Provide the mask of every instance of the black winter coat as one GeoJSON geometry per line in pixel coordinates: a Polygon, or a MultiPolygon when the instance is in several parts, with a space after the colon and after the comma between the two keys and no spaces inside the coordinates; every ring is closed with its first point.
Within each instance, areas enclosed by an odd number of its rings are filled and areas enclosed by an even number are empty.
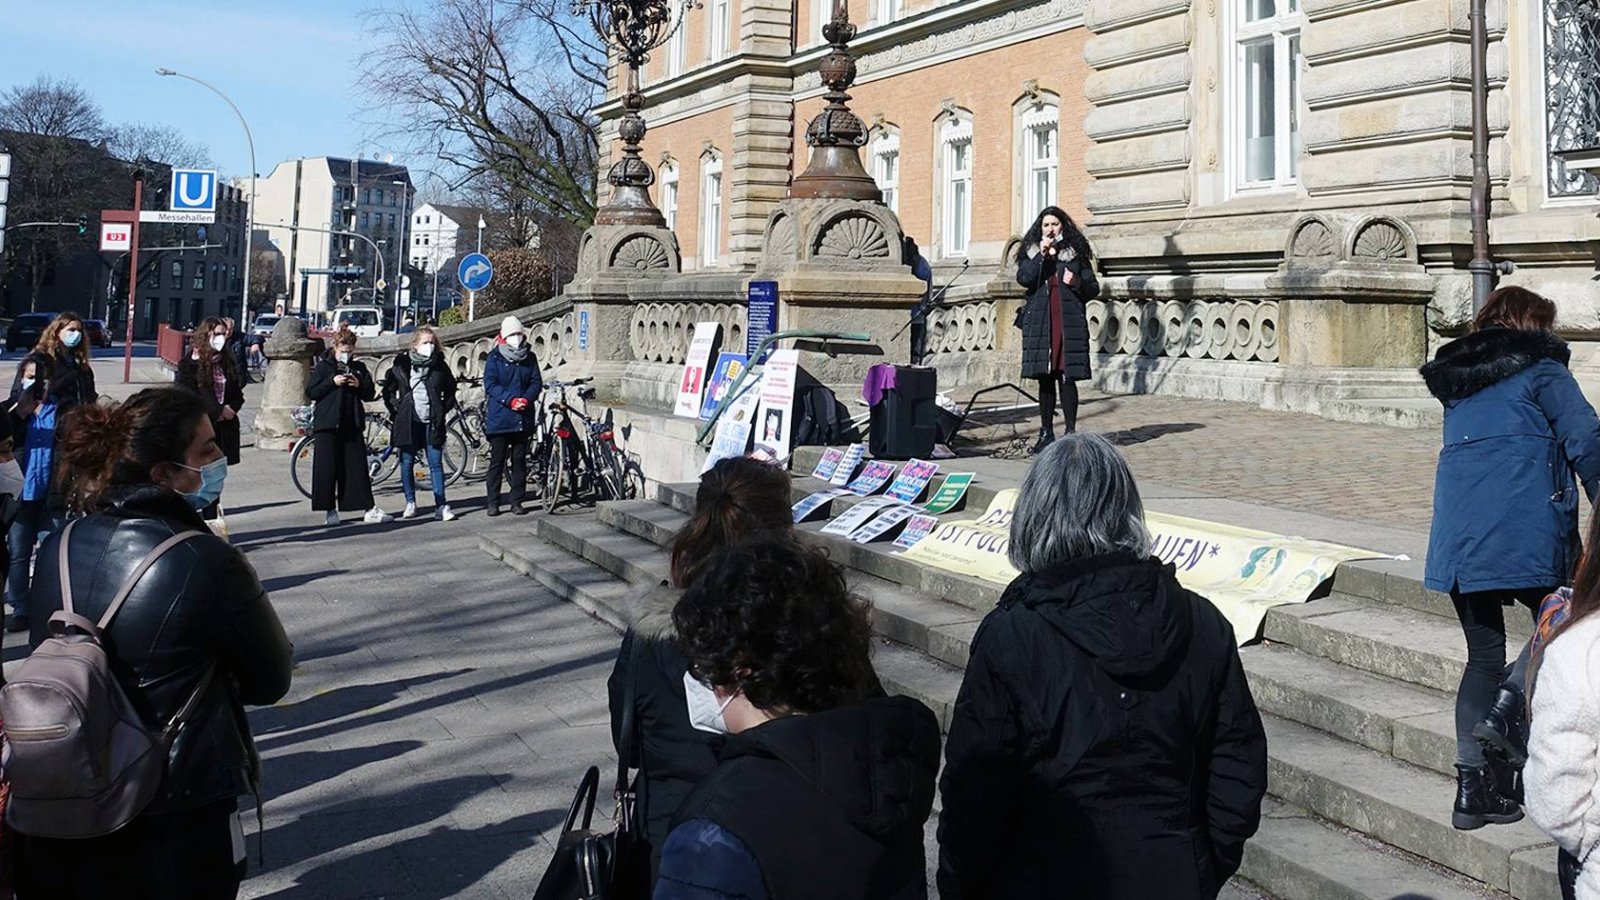
{"type": "Polygon", "coordinates": [[[624,751],[621,730],[629,672],[634,680],[635,748],[623,762],[645,775],[638,803],[650,843],[652,882],[659,870],[661,851],[678,809],[700,781],[717,767],[716,749],[724,737],[695,729],[689,724],[683,679],[690,663],[677,645],[670,614],[681,592],[664,584],[638,593],[631,605],[635,612],[633,624],[625,634],[608,686],[612,735],[620,760],[624,751]]]}
{"type": "MultiPolygon", "coordinates": [[[[777,719],[728,737],[719,752],[720,763],[680,808],[675,824],[705,819],[733,835],[756,860],[771,900],[918,900],[927,896],[924,827],[932,807],[939,748],[939,725],[932,711],[911,697],[880,697],[826,711],[777,719]]],[[[700,882],[715,886],[719,872],[699,873],[700,882]]]]}
{"type": "Polygon", "coordinates": [[[1059,270],[1073,274],[1073,284],[1060,286],[1063,362],[1062,371],[1067,379],[1076,381],[1090,378],[1090,348],[1085,304],[1099,295],[1100,287],[1091,262],[1069,246],[1047,258],[1042,256],[1036,243],[1019,251],[1017,277],[1018,284],[1027,289],[1027,301],[1016,323],[1023,333],[1021,375],[1025,378],[1044,378],[1052,374],[1051,343],[1051,324],[1049,306],[1051,277],[1059,270]]]}
{"type": "Polygon", "coordinates": [[[410,379],[413,371],[409,351],[400,353],[386,375],[382,390],[382,399],[393,417],[392,438],[393,445],[410,451],[422,447],[424,442],[424,425],[431,427],[431,445],[439,449],[444,446],[446,434],[445,421],[448,414],[456,406],[457,382],[440,353],[435,352],[427,362],[423,378],[431,411],[427,423],[418,422],[410,379]]]}
{"type": "MultiPolygon", "coordinates": [[[[195,689],[212,663],[220,667],[191,719],[180,732],[170,752],[168,774],[161,792],[146,813],[165,813],[192,809],[251,792],[258,761],[243,706],[272,704],[288,693],[293,649],[256,573],[239,551],[211,533],[197,512],[177,493],[151,484],[123,489],[103,511],[84,518],[72,529],[69,561],[75,611],[98,620],[133,566],[160,542],[183,530],[204,533],[168,552],[144,576],[106,632],[114,670],[133,703],[151,724],[169,722],[195,689]]],[[[32,646],[36,647],[48,636],[50,615],[61,608],[58,551],[60,530],[44,542],[29,595],[32,646]]]]}
{"type": "Polygon", "coordinates": [[[62,348],[50,361],[49,372],[39,372],[39,377],[48,379],[48,398],[57,404],[60,421],[64,421],[65,414],[80,403],[97,403],[98,397],[92,366],[81,364],[73,351],[62,348]]]}
{"type": "Polygon", "coordinates": [[[364,363],[353,358],[348,365],[339,363],[331,350],[316,361],[306,389],[307,397],[315,403],[312,423],[314,431],[334,431],[343,429],[358,436],[363,433],[365,412],[363,403],[377,399],[376,385],[364,363]],[[354,374],[359,382],[355,387],[338,387],[333,380],[337,374],[354,374]]]}
{"type": "Polygon", "coordinates": [[[194,390],[199,396],[216,433],[218,445],[224,452],[230,466],[240,464],[241,430],[238,416],[226,421],[221,418],[222,406],[230,407],[237,413],[243,408],[245,401],[242,382],[232,358],[218,353],[215,359],[228,361],[223,365],[224,379],[224,399],[220,404],[216,399],[215,388],[209,372],[202,373],[198,360],[191,353],[180,360],[174,382],[194,390]]]}
{"type": "Polygon", "coordinates": [[[1266,738],[1242,669],[1230,624],[1207,600],[1178,586],[1172,567],[1115,553],[1018,576],[980,626],[951,719],[941,791],[939,892],[943,900],[1054,898],[1068,895],[1107,900],[1214,898],[1240,864],[1244,843],[1256,831],[1267,778],[1266,738]]]}

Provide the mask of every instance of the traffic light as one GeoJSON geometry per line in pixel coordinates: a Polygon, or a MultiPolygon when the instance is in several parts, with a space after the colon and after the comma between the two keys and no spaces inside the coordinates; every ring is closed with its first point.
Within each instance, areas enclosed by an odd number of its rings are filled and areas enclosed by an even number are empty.
{"type": "Polygon", "coordinates": [[[79,236],[83,236],[87,234],[88,230],[88,217],[85,215],[80,215],[77,220],[77,231],[79,236]]]}
{"type": "Polygon", "coordinates": [[[364,279],[366,269],[362,266],[350,265],[331,266],[329,277],[332,282],[337,283],[355,282],[364,279]]]}

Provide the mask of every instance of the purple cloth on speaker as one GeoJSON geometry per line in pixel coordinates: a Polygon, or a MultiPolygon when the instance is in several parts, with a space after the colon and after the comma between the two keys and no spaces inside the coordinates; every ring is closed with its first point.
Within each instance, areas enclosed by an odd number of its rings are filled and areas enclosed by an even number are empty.
{"type": "Polygon", "coordinates": [[[897,368],[893,365],[884,363],[871,366],[868,370],[862,388],[863,399],[871,406],[876,406],[882,399],[885,393],[896,388],[897,382],[897,368]]]}

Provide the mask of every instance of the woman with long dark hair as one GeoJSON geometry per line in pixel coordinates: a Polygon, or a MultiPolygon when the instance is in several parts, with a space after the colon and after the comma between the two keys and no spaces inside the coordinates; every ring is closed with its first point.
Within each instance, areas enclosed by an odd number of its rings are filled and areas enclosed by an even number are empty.
{"type": "Polygon", "coordinates": [[[609,682],[612,731],[620,754],[629,743],[634,749],[626,764],[645,773],[639,804],[651,848],[652,872],[656,870],[673,815],[698,781],[714,768],[713,735],[694,726],[687,711],[690,690],[703,698],[710,692],[688,675],[688,661],[678,643],[672,620],[673,606],[713,553],[745,537],[766,533],[793,536],[789,477],[785,472],[755,459],[740,457],[721,461],[701,477],[694,514],[674,537],[670,549],[669,580],[640,593],[631,600],[633,616],[609,682]],[[621,730],[631,682],[636,740],[625,742],[621,730]]]}
{"type": "Polygon", "coordinates": [[[1023,333],[1021,376],[1039,383],[1040,437],[1032,452],[1038,454],[1054,440],[1054,416],[1058,393],[1067,434],[1076,430],[1079,396],[1076,382],[1090,378],[1088,332],[1085,304],[1099,295],[1099,284],[1093,268],[1093,252],[1085,235],[1063,209],[1052,205],[1044,209],[1025,235],[1018,256],[1017,282],[1027,290],[1027,299],[1015,322],[1023,333]]]}
{"type": "Polygon", "coordinates": [[[154,800],[121,829],[87,840],[20,836],[14,861],[18,897],[81,900],[108,898],[233,898],[246,868],[237,799],[260,791],[259,764],[244,706],[273,704],[289,690],[293,648],[251,564],[239,551],[211,533],[196,511],[218,497],[227,471],[206,411],[193,392],[167,386],[140,392],[121,404],[85,404],[64,419],[58,445],[68,501],[83,517],[45,542],[31,595],[33,647],[50,635],[49,617],[63,606],[63,577],[70,579],[73,610],[95,622],[105,614],[127,575],[155,548],[182,532],[198,533],[151,564],[106,628],[105,646],[121,688],[151,724],[170,722],[189,707],[169,751],[165,778],[154,800]]]}
{"type": "Polygon", "coordinates": [[[1577,479],[1592,502],[1600,493],[1600,421],[1568,370],[1569,346],[1552,332],[1556,311],[1552,301],[1520,287],[1502,287],[1491,294],[1466,335],[1443,346],[1421,372],[1431,392],[1444,406],[1443,443],[1439,458],[1424,583],[1429,589],[1449,593],[1467,641],[1467,659],[1456,700],[1455,719],[1458,784],[1452,819],[1459,830],[1517,821],[1522,817],[1516,770],[1525,761],[1524,685],[1528,654],[1526,647],[1507,672],[1504,607],[1520,603],[1534,613],[1543,597],[1571,576],[1579,547],[1577,479]]]}
{"type": "MultiPolygon", "coordinates": [[[[238,414],[244,404],[243,381],[233,354],[228,352],[229,330],[225,320],[213,316],[203,320],[192,335],[190,351],[179,363],[175,383],[197,392],[215,431],[217,444],[230,466],[240,464],[241,428],[238,414]]],[[[215,518],[217,508],[214,504],[202,513],[209,518],[215,518]]]]}

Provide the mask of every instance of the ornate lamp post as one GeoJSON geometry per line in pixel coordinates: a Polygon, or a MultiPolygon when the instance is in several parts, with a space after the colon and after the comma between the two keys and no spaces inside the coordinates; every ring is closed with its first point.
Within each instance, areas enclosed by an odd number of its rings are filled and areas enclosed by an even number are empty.
{"type": "Polygon", "coordinates": [[[665,218],[651,201],[648,189],[655,181],[655,174],[640,154],[640,144],[648,129],[640,112],[644,104],[639,73],[650,52],[666,43],[681,25],[688,10],[701,5],[694,0],[573,0],[573,14],[588,19],[602,42],[617,49],[620,59],[627,67],[625,90],[621,98],[624,113],[619,130],[623,145],[623,156],[609,170],[607,181],[613,188],[610,201],[596,212],[595,225],[641,225],[665,227],[665,218]]]}
{"type": "Polygon", "coordinates": [[[824,96],[828,104],[809,124],[804,137],[813,151],[807,170],[793,180],[789,195],[798,198],[837,198],[881,202],[882,194],[874,179],[865,171],[858,150],[867,143],[867,126],[845,104],[851,97],[846,91],[853,83],[857,73],[856,63],[847,46],[858,30],[849,20],[846,0],[834,0],[831,20],[823,26],[822,33],[832,48],[820,63],[820,79],[829,90],[824,96]]]}

